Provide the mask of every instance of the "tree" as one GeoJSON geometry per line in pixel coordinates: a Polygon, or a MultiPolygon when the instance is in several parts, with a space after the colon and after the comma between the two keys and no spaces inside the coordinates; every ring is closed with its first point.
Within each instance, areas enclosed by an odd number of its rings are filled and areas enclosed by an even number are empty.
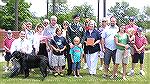
{"type": "MultiPolygon", "coordinates": [[[[2,10],[0,12],[0,18],[1,16],[0,22],[2,22],[2,24],[0,24],[0,27],[5,29],[8,30],[8,29],[13,30],[15,29],[15,0],[8,0],[6,6],[4,6],[2,10]]],[[[32,18],[32,15],[28,9],[30,8],[31,4],[30,4],[26,2],[24,1],[26,0],[19,0],[18,13],[20,14],[18,16],[19,26],[21,30],[21,23],[26,21],[28,19],[32,18]]]]}
{"type": "Polygon", "coordinates": [[[146,6],[148,7],[144,7],[144,11],[145,9],[144,13],[149,17],[150,17],[150,6],[146,6]]]}
{"type": "Polygon", "coordinates": [[[108,8],[109,13],[110,13],[117,18],[119,24],[123,23],[127,23],[127,17],[132,16],[137,16],[139,12],[139,9],[133,7],[129,7],[129,3],[127,2],[116,2],[116,5],[115,6],[110,8],[109,10],[108,8]]]}

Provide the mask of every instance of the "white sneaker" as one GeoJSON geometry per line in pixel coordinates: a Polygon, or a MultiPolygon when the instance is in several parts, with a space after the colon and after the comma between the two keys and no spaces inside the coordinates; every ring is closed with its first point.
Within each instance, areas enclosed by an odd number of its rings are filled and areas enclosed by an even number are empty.
{"type": "Polygon", "coordinates": [[[120,73],[123,74],[123,69],[121,69],[120,73]]]}
{"type": "Polygon", "coordinates": [[[74,78],[77,78],[76,74],[75,76],[74,74],[74,78]]]}
{"type": "Polygon", "coordinates": [[[98,70],[101,70],[102,72],[103,68],[102,66],[98,68],[100,69],[98,70]]]}
{"type": "Polygon", "coordinates": [[[134,74],[134,70],[132,70],[126,75],[131,76],[135,75],[134,74]]]}
{"type": "Polygon", "coordinates": [[[144,76],[145,74],[146,73],[142,70],[140,70],[140,75],[144,76]]]}
{"type": "Polygon", "coordinates": [[[87,69],[88,67],[86,62],[83,67],[83,69],[87,69]]]}

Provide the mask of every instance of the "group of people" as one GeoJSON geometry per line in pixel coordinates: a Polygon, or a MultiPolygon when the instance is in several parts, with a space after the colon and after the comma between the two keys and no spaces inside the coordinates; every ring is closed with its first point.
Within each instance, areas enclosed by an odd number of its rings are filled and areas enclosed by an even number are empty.
{"type": "Polygon", "coordinates": [[[147,42],[146,37],[142,34],[143,30],[141,27],[136,26],[134,21],[134,17],[130,17],[129,19],[129,23],[128,25],[122,24],[118,27],[116,24],[118,20],[114,17],[110,17],[110,23],[108,23],[108,19],[104,17],[101,21],[101,26],[100,28],[96,28],[96,23],[95,21],[90,19],[91,18],[87,18],[83,24],[80,23],[80,16],[81,15],[77,14],[73,16],[73,20],[70,24],[68,21],[64,21],[61,25],[57,24],[57,17],[55,16],[51,16],[50,21],[46,19],[35,27],[34,31],[30,29],[32,29],[32,23],[30,22],[26,22],[22,24],[22,30],[19,34],[19,38],[17,39],[12,38],[12,34],[9,30],[7,34],[8,36],[9,37],[4,40],[4,47],[6,51],[5,59],[7,62],[7,66],[6,70],[8,70],[9,62],[11,54],[15,51],[20,51],[24,53],[31,54],[48,56],[50,69],[49,70],[53,72],[54,76],[64,76],[65,65],[67,65],[67,72],[67,76],[71,76],[71,75],[73,71],[73,75],[76,79],[78,77],[82,78],[82,75],[80,73],[81,66],[81,62],[84,62],[84,67],[82,68],[87,68],[88,70],[89,75],[93,76],[96,75],[96,71],[99,57],[100,57],[100,66],[97,67],[101,70],[104,70],[104,75],[103,73],[102,77],[106,78],[110,77],[112,79],[116,78],[118,75],[118,65],[122,63],[122,79],[126,81],[126,74],[127,66],[129,62],[130,55],[131,55],[132,61],[132,68],[128,75],[134,75],[134,71],[135,63],[138,63],[138,60],[140,60],[140,75],[144,75],[143,67],[144,59],[144,49],[147,44],[147,42]],[[110,68],[109,64],[110,64],[111,60],[112,58],[113,64],[113,71],[111,77],[110,76],[108,72],[110,68]],[[67,60],[67,64],[66,63],[67,60]]]}

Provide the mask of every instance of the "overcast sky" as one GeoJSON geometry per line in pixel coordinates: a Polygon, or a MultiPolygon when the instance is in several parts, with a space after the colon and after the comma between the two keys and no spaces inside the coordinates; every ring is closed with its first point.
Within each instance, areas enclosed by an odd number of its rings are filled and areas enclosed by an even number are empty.
{"type": "MultiPolygon", "coordinates": [[[[112,6],[114,6],[116,2],[120,2],[124,1],[129,2],[129,5],[133,7],[135,7],[141,9],[145,6],[150,6],[150,0],[106,0],[106,9],[108,9],[112,6]]],[[[32,7],[31,5],[30,11],[35,12],[36,16],[42,16],[46,14],[46,0],[25,0],[28,2],[32,3],[32,7]]],[[[99,0],[68,0],[68,1],[67,3],[70,9],[74,6],[77,5],[81,5],[85,3],[86,2],[90,5],[92,5],[92,7],[94,10],[94,15],[97,15],[97,1],[99,0]]],[[[103,5],[103,0],[100,0],[100,16],[102,19],[103,15],[103,7],[102,3],[103,5]]],[[[48,0],[50,1],[52,0],[48,0]]]]}

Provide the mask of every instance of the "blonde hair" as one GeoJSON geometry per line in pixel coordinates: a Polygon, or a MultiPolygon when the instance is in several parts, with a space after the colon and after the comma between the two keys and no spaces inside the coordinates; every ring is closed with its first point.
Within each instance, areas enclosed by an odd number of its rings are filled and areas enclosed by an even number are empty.
{"type": "Polygon", "coordinates": [[[79,41],[80,44],[80,38],[76,36],[73,41],[77,41],[75,40],[79,41]]]}

